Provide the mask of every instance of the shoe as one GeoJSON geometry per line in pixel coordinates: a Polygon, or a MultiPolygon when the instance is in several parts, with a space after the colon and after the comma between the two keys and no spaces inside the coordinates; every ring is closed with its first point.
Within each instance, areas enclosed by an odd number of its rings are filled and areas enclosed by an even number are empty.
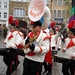
{"type": "Polygon", "coordinates": [[[52,75],[51,72],[49,72],[45,75],[52,75]]]}
{"type": "Polygon", "coordinates": [[[8,75],[12,75],[10,74],[5,74],[8,75]]]}
{"type": "Polygon", "coordinates": [[[43,74],[46,75],[48,72],[49,71],[44,71],[43,74]]]}

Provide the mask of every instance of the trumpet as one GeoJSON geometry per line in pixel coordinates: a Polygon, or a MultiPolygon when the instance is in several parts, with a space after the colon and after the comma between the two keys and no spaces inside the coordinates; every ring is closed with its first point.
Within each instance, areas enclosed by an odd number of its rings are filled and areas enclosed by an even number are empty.
{"type": "Polygon", "coordinates": [[[30,43],[31,43],[37,39],[38,35],[35,35],[31,38],[30,38],[28,43],[24,46],[23,50],[27,49],[29,47],[30,43]]]}

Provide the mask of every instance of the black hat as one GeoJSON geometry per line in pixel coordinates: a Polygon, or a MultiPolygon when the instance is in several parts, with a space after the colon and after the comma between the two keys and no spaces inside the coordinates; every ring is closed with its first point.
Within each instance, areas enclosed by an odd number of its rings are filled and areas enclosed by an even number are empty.
{"type": "Polygon", "coordinates": [[[55,28],[50,28],[50,33],[51,31],[55,33],[54,34],[56,33],[55,28]]]}
{"type": "Polygon", "coordinates": [[[50,31],[55,31],[55,28],[50,28],[50,31]]]}
{"type": "Polygon", "coordinates": [[[27,22],[25,21],[19,20],[19,27],[24,28],[26,29],[27,27],[27,22]]]}
{"type": "Polygon", "coordinates": [[[74,33],[75,33],[75,28],[70,28],[68,32],[69,34],[69,32],[74,33]]]}
{"type": "Polygon", "coordinates": [[[37,21],[33,23],[33,26],[42,26],[42,23],[39,21],[37,21]]]}
{"type": "Polygon", "coordinates": [[[16,29],[20,29],[20,26],[16,26],[16,29]]]}
{"type": "Polygon", "coordinates": [[[16,28],[15,24],[13,22],[10,26],[9,24],[9,28],[16,28]]]}

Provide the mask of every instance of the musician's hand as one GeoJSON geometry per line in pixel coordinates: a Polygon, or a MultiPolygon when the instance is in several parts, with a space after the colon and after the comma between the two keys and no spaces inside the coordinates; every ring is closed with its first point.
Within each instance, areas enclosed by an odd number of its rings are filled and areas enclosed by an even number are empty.
{"type": "Polygon", "coordinates": [[[32,43],[31,42],[29,49],[30,47],[30,50],[34,51],[35,45],[32,43]]]}
{"type": "Polygon", "coordinates": [[[13,48],[11,45],[9,48],[13,48]]]}
{"type": "Polygon", "coordinates": [[[69,57],[72,59],[74,59],[75,57],[73,54],[69,57]]]}
{"type": "Polygon", "coordinates": [[[64,49],[62,49],[63,54],[66,50],[64,49]]]}
{"type": "Polygon", "coordinates": [[[6,42],[3,42],[3,44],[6,44],[6,42]]]}
{"type": "Polygon", "coordinates": [[[58,51],[62,49],[58,48],[58,51]]]}
{"type": "Polygon", "coordinates": [[[8,48],[6,48],[7,53],[11,52],[10,51],[10,49],[8,48]]]}
{"type": "Polygon", "coordinates": [[[25,46],[29,41],[29,37],[28,37],[25,42],[25,46]]]}

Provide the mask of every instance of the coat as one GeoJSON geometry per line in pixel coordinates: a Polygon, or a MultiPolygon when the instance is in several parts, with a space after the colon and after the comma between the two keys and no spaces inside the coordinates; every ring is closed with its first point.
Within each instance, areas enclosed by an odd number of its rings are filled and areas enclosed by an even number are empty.
{"type": "MultiPolygon", "coordinates": [[[[38,37],[35,41],[34,46],[35,44],[35,48],[34,51],[31,51],[28,47],[26,51],[26,48],[24,51],[26,55],[25,54],[25,58],[35,61],[40,62],[44,62],[46,54],[49,50],[49,39],[44,39],[47,37],[46,33],[44,33],[41,29],[41,31],[38,37]]],[[[31,33],[30,31],[29,35],[31,33]]]]}

